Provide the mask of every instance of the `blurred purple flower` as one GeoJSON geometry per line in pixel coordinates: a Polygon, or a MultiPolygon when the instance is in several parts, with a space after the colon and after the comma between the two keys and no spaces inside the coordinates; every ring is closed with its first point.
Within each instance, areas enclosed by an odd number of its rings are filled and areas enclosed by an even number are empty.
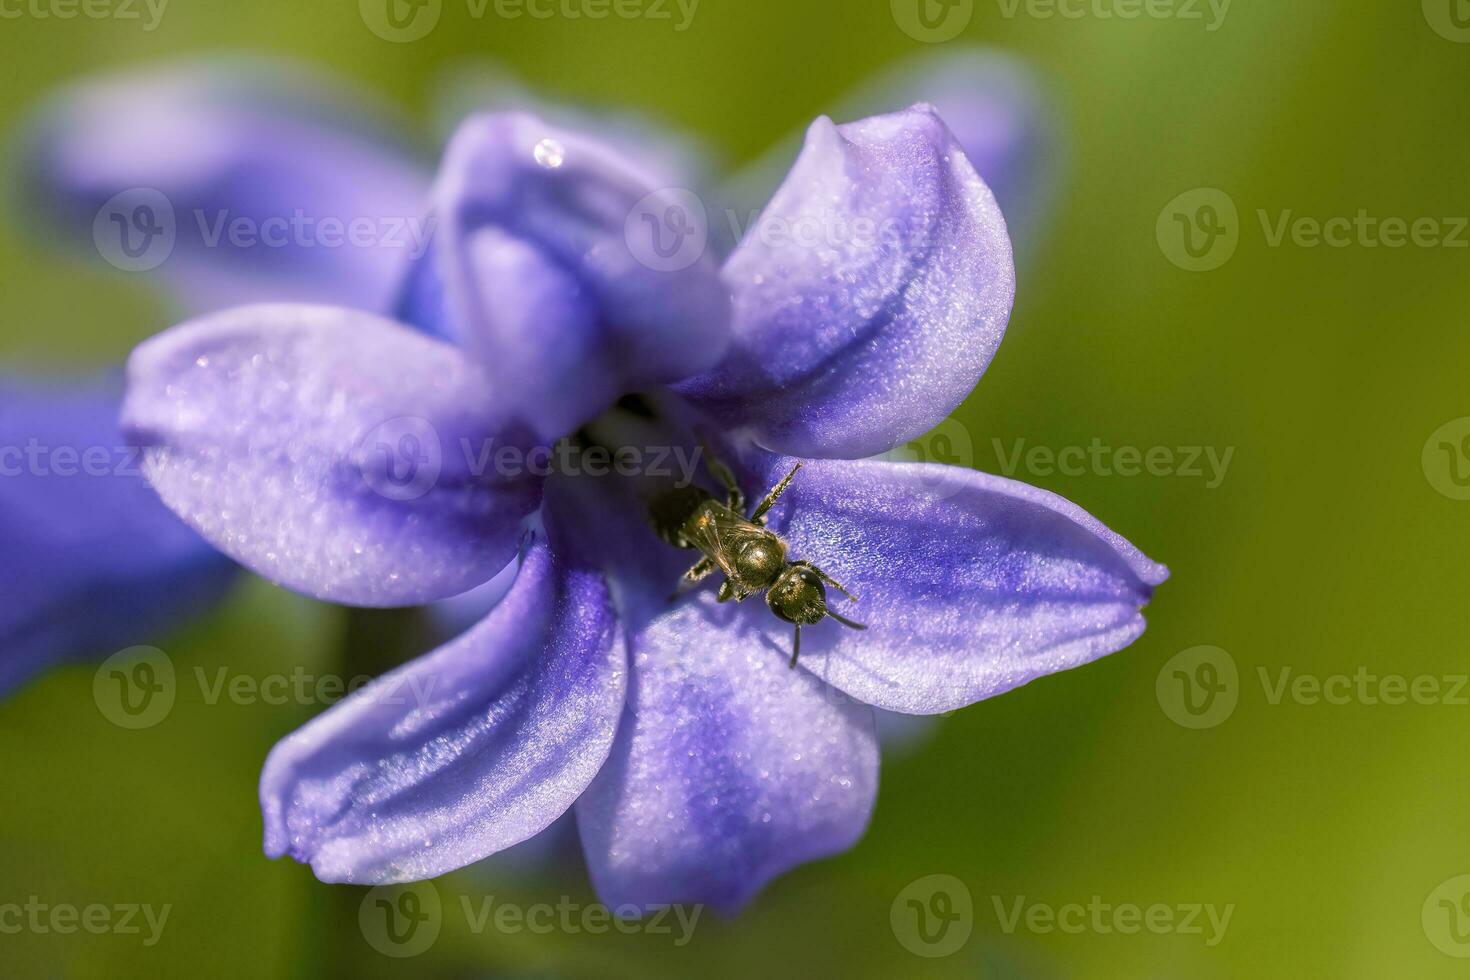
{"type": "Polygon", "coordinates": [[[266,299],[334,303],[385,310],[419,240],[433,156],[402,135],[409,129],[393,113],[331,77],[290,63],[256,59],[179,63],[170,67],[99,76],[61,90],[37,107],[16,143],[22,221],[58,240],[162,284],[188,314],[266,299]],[[158,265],[130,264],[121,249],[131,237],[131,249],[158,249],[158,265]],[[146,224],[133,208],[155,204],[146,224]],[[359,225],[358,237],[348,238],[351,221],[359,225]]]}
{"type": "Polygon", "coordinates": [[[1010,241],[995,201],[933,109],[920,107],[843,126],[819,119],[762,225],[885,228],[879,240],[749,235],[722,265],[705,249],[671,262],[660,221],[675,201],[657,175],[605,142],[516,113],[472,118],[452,139],[432,192],[435,238],[410,271],[395,322],[363,309],[285,303],[232,309],[172,328],[134,352],[124,421],[159,495],[210,541],[260,574],[321,599],[376,607],[436,602],[482,585],[515,558],[520,568],[503,599],[471,630],[334,707],[276,746],[261,778],[267,852],[308,862],[322,880],[373,883],[427,878],[465,865],[537,834],[573,806],[595,886],[608,904],[707,903],[733,912],[784,869],[848,848],[865,830],[876,796],[878,754],[871,705],[918,715],[949,711],[1125,647],[1145,628],[1140,610],[1168,572],[1078,508],[1049,493],[965,469],[864,460],[932,428],[971,390],[1001,342],[1014,290],[1010,241]],[[796,555],[818,561],[859,594],[866,632],[812,628],[798,670],[787,670],[787,627],[757,605],[718,604],[709,592],[667,599],[690,555],[660,544],[647,528],[638,479],[492,469],[481,450],[518,452],[568,432],[611,447],[688,445],[690,416],[710,417],[748,495],[764,491],[801,456],[806,467],[770,516],[796,555]]]}
{"type": "Polygon", "coordinates": [[[0,568],[0,694],[5,694],[53,662],[111,652],[153,639],[222,596],[233,577],[234,566],[167,510],[143,480],[138,453],[124,441],[117,422],[123,387],[120,375],[61,384],[0,380],[0,541],[4,542],[6,560],[0,568]]]}
{"type": "MultiPolygon", "coordinates": [[[[422,221],[429,174],[386,140],[385,114],[360,108],[366,100],[319,76],[280,64],[229,62],[103,77],[63,90],[36,111],[17,143],[20,221],[118,262],[128,257],[106,235],[125,234],[146,251],[160,243],[134,236],[131,208],[162,202],[168,213],[146,212],[172,249],[153,274],[185,310],[201,312],[268,297],[386,306],[410,257],[407,249],[380,247],[236,247],[229,227],[240,220],[258,229],[275,218],[291,236],[290,219],[367,217],[380,223],[422,221]],[[120,228],[106,221],[109,209],[125,220],[120,228]]],[[[0,577],[7,603],[0,613],[0,695],[52,663],[101,654],[157,638],[223,596],[237,568],[172,514],[146,485],[119,430],[122,378],[116,377],[14,381],[0,384],[0,539],[8,559],[0,577]]]]}

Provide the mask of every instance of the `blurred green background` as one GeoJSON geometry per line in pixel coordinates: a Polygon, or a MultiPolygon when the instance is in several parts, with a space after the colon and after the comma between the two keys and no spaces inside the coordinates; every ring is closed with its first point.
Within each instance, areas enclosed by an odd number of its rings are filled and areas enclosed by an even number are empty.
{"type": "MultiPolygon", "coordinates": [[[[472,20],[455,0],[423,41],[390,45],[367,30],[354,2],[172,2],[156,31],[113,20],[0,19],[0,130],[10,131],[37,97],[88,72],[188,55],[259,51],[302,57],[364,83],[428,126],[439,73],[457,58],[492,56],[553,98],[639,108],[702,137],[734,163],[752,158],[895,59],[978,41],[1028,57],[1052,89],[1069,156],[1046,236],[1021,270],[1012,328],[985,380],[955,416],[972,438],[975,466],[998,472],[1000,446],[1210,447],[1235,453],[1220,485],[1182,475],[1013,473],[1082,504],[1174,570],[1149,610],[1150,630],[1128,651],[952,715],[907,753],[888,753],[872,829],[852,852],[781,877],[735,922],[702,921],[687,946],[656,935],[470,932],[458,901],[592,901],[582,869],[473,868],[437,882],[447,910],[437,943],[413,960],[382,957],[357,929],[358,890],[319,885],[304,868],[261,856],[255,782],[266,751],[313,709],[206,702],[190,683],[166,722],[137,733],[111,726],[92,702],[90,665],[55,671],[0,707],[0,901],[171,903],[173,911],[156,946],[127,935],[0,935],[0,976],[395,976],[1300,977],[1464,976],[1455,932],[1470,919],[1430,894],[1470,868],[1470,704],[1272,701],[1281,671],[1321,678],[1358,672],[1451,678],[1468,672],[1470,504],[1439,492],[1449,477],[1420,459],[1432,432],[1470,414],[1470,249],[1271,244],[1259,216],[1445,218],[1470,215],[1470,47],[1436,32],[1454,4],[1346,0],[1326,6],[1236,0],[1218,31],[1202,20],[1044,17],[981,0],[957,40],[927,45],[900,30],[887,0],[704,0],[689,31],[646,20],[472,20]],[[1203,934],[1004,928],[1016,900],[1055,907],[1107,903],[1234,906],[1222,940],[1203,934]],[[1239,247],[1228,263],[1205,273],[1176,268],[1155,229],[1176,196],[1200,187],[1223,189],[1239,210],[1239,247]],[[905,886],[932,873],[957,877],[973,896],[973,934],[944,958],[916,956],[890,925],[890,908],[905,886]],[[1174,655],[1204,644],[1224,649],[1238,669],[1233,715],[1202,730],[1177,724],[1166,709],[1174,655]]],[[[0,228],[0,349],[9,368],[111,363],[168,322],[160,298],[135,279],[48,253],[12,226],[0,228]]],[[[162,643],[182,671],[338,672],[342,615],[253,582],[204,624],[162,643]]]]}

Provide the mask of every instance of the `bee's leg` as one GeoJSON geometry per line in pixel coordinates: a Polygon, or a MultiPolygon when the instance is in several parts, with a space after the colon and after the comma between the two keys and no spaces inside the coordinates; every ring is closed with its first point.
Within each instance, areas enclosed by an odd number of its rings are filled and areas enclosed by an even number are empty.
{"type": "Polygon", "coordinates": [[[764,499],[760,502],[752,513],[750,519],[753,523],[764,525],[766,514],[777,501],[787,488],[796,474],[803,465],[798,462],[779,484],[768,493],[764,499]]]}
{"type": "Polygon", "coordinates": [[[800,652],[801,630],[801,625],[796,623],[793,642],[793,650],[790,662],[789,667],[794,669],[797,665],[800,652]]]}
{"type": "Polygon", "coordinates": [[[701,449],[704,454],[707,468],[726,489],[726,506],[737,513],[743,513],[745,505],[745,498],[732,471],[727,464],[711,450],[703,433],[699,431],[698,436],[701,449]]]}
{"type": "Polygon", "coordinates": [[[670,597],[670,601],[676,599],[688,591],[714,571],[716,567],[713,561],[708,558],[702,558],[681,577],[679,585],[670,597]]]}
{"type": "Polygon", "coordinates": [[[743,602],[751,594],[748,592],[738,592],[732,581],[727,578],[720,588],[717,598],[719,602],[723,603],[733,600],[739,602],[743,602]]]}
{"type": "Polygon", "coordinates": [[[737,514],[743,512],[745,507],[745,497],[732,472],[722,461],[712,460],[709,467],[726,487],[726,506],[737,514]]]}

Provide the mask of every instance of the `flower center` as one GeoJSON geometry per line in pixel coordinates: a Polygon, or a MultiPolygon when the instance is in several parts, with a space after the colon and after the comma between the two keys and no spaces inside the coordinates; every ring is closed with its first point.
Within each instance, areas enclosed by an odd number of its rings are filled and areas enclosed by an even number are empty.
{"type": "Polygon", "coordinates": [[[682,593],[696,589],[710,576],[721,575],[718,600],[740,602],[761,593],[773,614],[794,627],[792,667],[799,658],[801,629],[830,617],[855,630],[865,627],[828,610],[828,585],[850,598],[848,591],[810,561],[789,559],[787,543],[765,525],[770,511],[798,475],[799,463],[752,507],[729,459],[735,458],[728,440],[722,441],[673,396],[661,394],[627,397],[571,438],[590,454],[595,448],[628,462],[643,461],[644,469],[632,465],[618,472],[620,490],[631,491],[631,503],[640,510],[639,519],[652,530],[648,538],[629,543],[632,550],[645,551],[642,541],[661,539],[662,545],[682,549],[698,559],[680,577],[669,575],[670,603],[682,593]],[[676,467],[660,467],[658,460],[676,461],[676,467]]]}

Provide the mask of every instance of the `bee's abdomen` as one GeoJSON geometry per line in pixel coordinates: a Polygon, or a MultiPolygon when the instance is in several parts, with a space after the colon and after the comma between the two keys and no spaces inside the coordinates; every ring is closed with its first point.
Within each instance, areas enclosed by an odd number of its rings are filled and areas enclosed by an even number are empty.
{"type": "Polygon", "coordinates": [[[680,547],[692,547],[683,533],[685,527],[695,520],[701,508],[714,500],[708,492],[697,486],[687,486],[673,489],[655,498],[650,506],[650,518],[655,531],[665,542],[680,547]]]}

